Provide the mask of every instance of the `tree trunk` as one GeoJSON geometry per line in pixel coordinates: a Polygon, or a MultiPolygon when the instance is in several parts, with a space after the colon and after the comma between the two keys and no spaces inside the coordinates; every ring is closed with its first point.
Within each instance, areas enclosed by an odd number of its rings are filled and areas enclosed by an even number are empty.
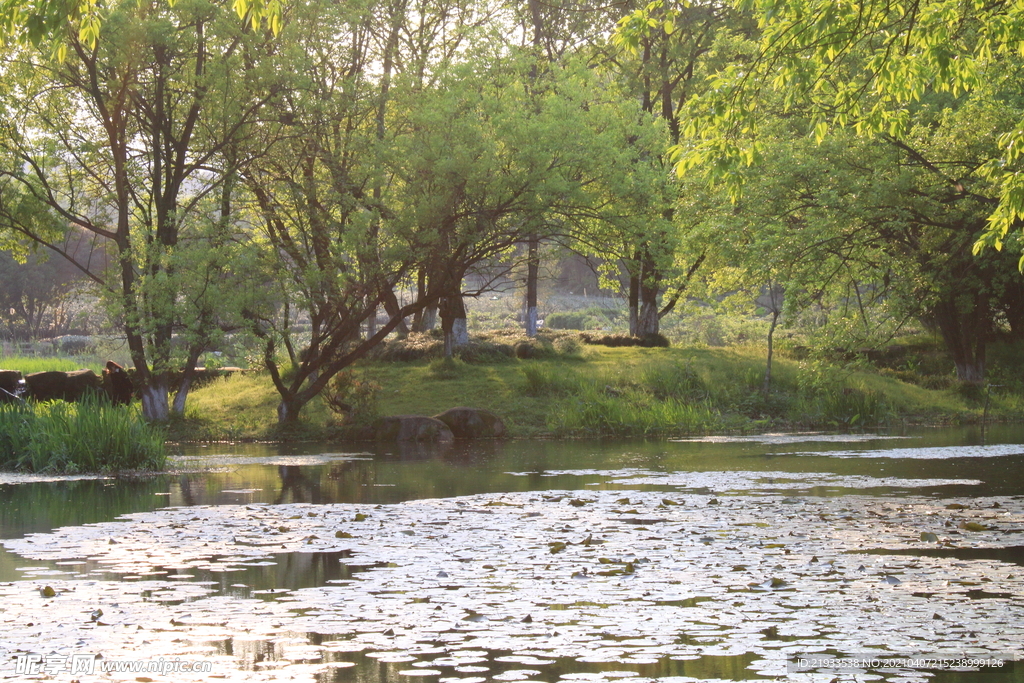
{"type": "Polygon", "coordinates": [[[419,332],[428,332],[434,329],[437,324],[438,310],[438,306],[428,306],[422,310],[419,332]]]}
{"type": "Polygon", "coordinates": [[[766,368],[763,386],[763,394],[767,400],[771,388],[772,374],[773,350],[773,336],[776,329],[780,313],[778,310],[772,310],[772,318],[767,338],[767,351],[766,368]]]}
{"type": "Polygon", "coordinates": [[[166,422],[169,418],[168,386],[165,378],[161,375],[150,375],[149,381],[140,389],[143,416],[150,422],[166,422]]]}
{"type": "Polygon", "coordinates": [[[642,338],[659,334],[660,324],[658,297],[660,291],[661,277],[650,254],[646,250],[641,265],[639,283],[639,295],[640,303],[635,336],[642,338]]]}
{"type": "Polygon", "coordinates": [[[295,399],[283,400],[279,403],[277,410],[278,422],[281,425],[286,425],[293,424],[298,421],[301,410],[306,401],[299,401],[295,399]]]}
{"type": "Polygon", "coordinates": [[[375,335],[377,331],[377,309],[378,308],[374,307],[371,312],[367,319],[367,339],[375,335]]]}
{"type": "Polygon", "coordinates": [[[639,267],[639,258],[633,260],[630,272],[628,296],[629,322],[629,334],[637,337],[639,325],[640,276],[639,267]]]}
{"type": "Polygon", "coordinates": [[[468,343],[468,331],[465,306],[461,293],[453,296],[442,297],[440,308],[441,323],[444,336],[444,353],[446,358],[453,357],[455,349],[468,343]]]}
{"type": "Polygon", "coordinates": [[[528,337],[535,337],[537,333],[537,313],[539,266],[539,240],[536,235],[531,235],[528,242],[528,255],[525,312],[525,332],[528,337]]]}
{"type": "MultiPolygon", "coordinates": [[[[392,318],[399,315],[401,307],[397,298],[393,290],[389,289],[384,294],[384,300],[383,302],[385,310],[389,318],[392,318]]],[[[398,338],[405,339],[409,333],[409,329],[404,318],[400,318],[395,330],[398,338]]]]}
{"type": "Polygon", "coordinates": [[[988,297],[983,294],[975,294],[970,302],[962,299],[947,298],[938,303],[929,313],[928,318],[938,329],[955,366],[958,379],[963,382],[979,384],[985,380],[986,348],[989,335],[991,318],[988,297]]]}
{"type": "Polygon", "coordinates": [[[176,416],[183,417],[187,398],[196,373],[196,365],[202,352],[202,346],[191,349],[183,370],[183,374],[171,406],[171,413],[176,416]]]}

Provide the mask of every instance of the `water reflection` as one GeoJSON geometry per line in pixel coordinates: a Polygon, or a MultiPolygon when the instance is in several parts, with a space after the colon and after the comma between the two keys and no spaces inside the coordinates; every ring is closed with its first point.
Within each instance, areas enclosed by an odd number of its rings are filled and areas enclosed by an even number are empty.
{"type": "Polygon", "coordinates": [[[309,633],[289,638],[267,639],[226,638],[208,642],[220,653],[237,658],[246,670],[272,670],[286,664],[303,663],[328,665],[316,678],[321,683],[388,683],[414,679],[434,683],[445,678],[450,680],[469,677],[473,680],[526,680],[549,683],[599,674],[610,679],[640,677],[644,678],[685,677],[701,680],[751,680],[774,678],[751,670],[751,665],[761,657],[751,652],[733,656],[653,657],[646,655],[633,661],[627,656],[617,662],[590,662],[568,657],[545,658],[506,650],[448,650],[443,642],[420,644],[415,654],[353,651],[366,647],[349,640],[338,640],[337,636],[309,633]]]}

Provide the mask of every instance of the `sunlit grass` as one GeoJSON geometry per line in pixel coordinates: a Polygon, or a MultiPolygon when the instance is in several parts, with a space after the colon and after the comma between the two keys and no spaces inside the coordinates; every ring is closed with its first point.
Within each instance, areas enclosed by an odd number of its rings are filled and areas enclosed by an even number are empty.
{"type": "Polygon", "coordinates": [[[98,374],[102,373],[102,365],[76,358],[46,357],[0,355],[0,369],[20,371],[23,375],[46,371],[71,371],[81,369],[91,369],[98,374]]]}
{"type": "MultiPolygon", "coordinates": [[[[587,347],[572,356],[487,363],[456,361],[367,362],[355,366],[356,375],[381,387],[375,401],[382,415],[412,414],[434,415],[459,405],[487,409],[504,418],[512,436],[565,435],[669,435],[732,430],[755,431],[770,429],[843,429],[888,426],[905,421],[928,424],[980,421],[984,406],[947,389],[937,390],[910,384],[867,367],[819,365],[812,383],[808,364],[779,354],[774,361],[771,391],[764,395],[765,349],[756,345],[724,348],[621,348],[587,347]]],[[[187,412],[188,418],[176,431],[178,438],[209,439],[277,438],[276,413],[279,398],[266,374],[244,373],[217,380],[193,392],[187,412]]],[[[313,438],[329,434],[337,419],[316,399],[302,411],[301,434],[313,438]]],[[[1024,399],[993,392],[988,411],[988,419],[1024,419],[1024,399]]]]}

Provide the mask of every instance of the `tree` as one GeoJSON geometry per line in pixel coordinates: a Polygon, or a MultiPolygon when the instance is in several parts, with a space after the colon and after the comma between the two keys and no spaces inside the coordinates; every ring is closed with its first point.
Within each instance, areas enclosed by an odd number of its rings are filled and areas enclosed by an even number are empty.
{"type": "MultiPolygon", "coordinates": [[[[411,132],[398,156],[406,163],[401,195],[418,222],[437,235],[438,265],[430,267],[437,279],[451,273],[450,286],[459,288],[469,268],[503,254],[525,256],[527,269],[537,268],[536,247],[514,253],[515,244],[537,245],[542,240],[560,240],[567,243],[627,224],[628,216],[663,188],[656,166],[647,162],[664,143],[663,130],[632,102],[622,100],[619,91],[583,64],[553,65],[543,73],[536,73],[532,55],[498,61],[485,71],[478,62],[453,73],[432,96],[410,111],[411,132]]],[[[458,302],[454,302],[452,320],[458,320],[458,302]]],[[[452,298],[460,290],[451,290],[443,296],[452,298]]]]}
{"type": "Polygon", "coordinates": [[[818,144],[807,135],[811,121],[790,117],[762,118],[764,160],[747,177],[742,198],[719,218],[727,229],[718,234],[734,259],[756,273],[774,263],[788,297],[787,308],[812,301],[830,311],[830,330],[843,330],[852,345],[862,344],[882,330],[891,333],[910,317],[916,317],[941,335],[961,381],[976,383],[984,380],[986,345],[1002,327],[1019,328],[1003,311],[1014,310],[1022,291],[1015,265],[1017,254],[989,252],[976,256],[971,251],[996,200],[982,169],[1001,152],[995,144],[1001,133],[1013,126],[1020,113],[1019,67],[1009,61],[989,85],[962,96],[932,95],[917,106],[904,133],[870,140],[836,132],[818,144]]]}
{"type": "MultiPolygon", "coordinates": [[[[52,56],[63,62],[68,52],[67,36],[77,36],[78,41],[94,47],[100,36],[105,17],[111,8],[98,0],[70,0],[66,2],[47,2],[43,0],[10,0],[0,5],[0,23],[6,36],[21,44],[41,48],[48,48],[52,56]]],[[[232,8],[240,18],[257,31],[265,22],[275,35],[279,30],[282,6],[281,0],[233,0],[232,8]]]]}
{"type": "MultiPolygon", "coordinates": [[[[679,145],[683,113],[691,98],[700,92],[701,85],[715,68],[723,45],[734,43],[733,32],[744,31],[743,17],[716,3],[677,3],[664,0],[656,0],[623,18],[613,42],[623,49],[612,60],[631,93],[640,100],[643,111],[664,121],[667,126],[670,148],[679,145]]],[[[703,258],[699,253],[687,264],[678,264],[679,232],[674,225],[676,220],[675,197],[667,196],[661,205],[650,207],[651,214],[629,236],[622,259],[628,276],[628,296],[630,315],[630,333],[641,337],[658,334],[661,318],[672,310],[703,258]],[[678,289],[663,306],[661,295],[674,284],[678,289]]],[[[664,153],[658,156],[666,168],[671,164],[664,153]]]]}
{"type": "MultiPolygon", "coordinates": [[[[172,338],[188,316],[182,316],[182,283],[190,278],[186,255],[190,231],[201,223],[210,225],[205,199],[235,174],[239,160],[231,155],[231,147],[247,134],[269,91],[253,82],[240,82],[241,64],[254,61],[266,38],[251,33],[226,5],[213,3],[177,3],[173,9],[159,3],[126,2],[109,8],[102,35],[70,35],[64,40],[69,52],[63,62],[55,62],[31,47],[8,46],[4,74],[15,91],[7,94],[4,116],[7,134],[0,141],[11,163],[1,170],[4,228],[61,253],[56,236],[73,226],[108,241],[114,265],[110,269],[87,267],[82,270],[101,287],[125,333],[140,386],[144,414],[151,420],[167,420],[170,373],[176,365],[172,338]],[[240,97],[237,89],[262,95],[240,97]]],[[[187,382],[178,391],[187,395],[187,382]]],[[[212,221],[226,227],[228,220],[212,221]]]]}
{"type": "MultiPolygon", "coordinates": [[[[831,130],[851,127],[861,135],[887,134],[901,139],[912,125],[915,106],[934,93],[948,93],[955,97],[985,85],[1003,60],[1019,55],[1024,37],[1024,11],[1017,2],[960,2],[956,0],[897,0],[881,3],[856,1],[838,4],[829,0],[738,0],[735,7],[756,14],[760,31],[760,49],[756,60],[724,70],[695,109],[687,128],[689,140],[675,149],[681,173],[697,168],[713,178],[736,181],[744,176],[737,171],[763,155],[749,134],[756,126],[756,108],[770,90],[779,93],[788,111],[803,111],[811,116],[814,135],[819,141],[831,130]]],[[[989,209],[987,227],[976,243],[976,251],[987,244],[1001,249],[1009,230],[1019,230],[1024,212],[1024,177],[1020,173],[1024,142],[1024,118],[1017,118],[1010,127],[1002,130],[996,143],[1001,151],[979,170],[979,176],[993,184],[997,202],[989,209]]],[[[625,27],[627,35],[641,35],[648,30],[638,24],[625,27]]]]}
{"type": "Polygon", "coordinates": [[[400,307],[394,291],[421,269],[424,259],[419,226],[399,226],[395,221],[393,171],[385,161],[396,134],[394,106],[395,91],[416,92],[427,89],[456,53],[475,15],[463,2],[394,2],[356,4],[297,3],[286,17],[280,38],[282,50],[270,66],[289,75],[287,93],[271,108],[271,150],[242,173],[250,199],[248,212],[283,288],[282,298],[292,301],[309,322],[308,336],[298,351],[291,342],[291,319],[255,309],[246,311],[252,331],[263,340],[265,365],[281,397],[277,416],[281,425],[296,421],[305,405],[320,393],[332,378],[404,324],[405,318],[439,302],[436,283],[420,290],[409,304],[400,307]],[[386,323],[376,326],[378,307],[386,310],[386,323]],[[278,357],[282,346],[287,350],[288,359],[278,357]],[[399,64],[402,80],[395,84],[399,64]]]}
{"type": "Polygon", "coordinates": [[[6,328],[5,338],[32,340],[45,336],[56,336],[66,334],[75,322],[71,309],[73,297],[85,280],[81,272],[64,259],[47,257],[45,253],[36,251],[17,257],[9,252],[0,252],[0,319],[6,328]]]}

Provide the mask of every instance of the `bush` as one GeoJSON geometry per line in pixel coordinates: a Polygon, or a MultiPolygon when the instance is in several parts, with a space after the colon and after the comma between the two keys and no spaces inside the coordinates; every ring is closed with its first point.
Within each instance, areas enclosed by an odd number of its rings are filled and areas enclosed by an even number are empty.
{"type": "Polygon", "coordinates": [[[578,311],[574,312],[568,312],[554,313],[547,316],[544,322],[545,326],[551,329],[564,330],[583,330],[588,329],[591,318],[586,311],[578,311]]]}
{"type": "Polygon", "coordinates": [[[465,365],[463,361],[451,358],[443,358],[432,361],[429,365],[428,369],[429,377],[436,380],[453,380],[459,378],[465,365]]]}
{"type": "Polygon", "coordinates": [[[546,316],[544,323],[545,328],[553,330],[573,330],[577,331],[599,329],[608,329],[614,325],[619,312],[617,310],[604,308],[597,306],[590,306],[581,310],[552,313],[546,316]]]}
{"type": "Polygon", "coordinates": [[[341,417],[342,424],[365,424],[373,421],[378,415],[378,396],[381,389],[380,385],[370,380],[357,377],[351,369],[340,372],[333,377],[324,393],[324,400],[330,410],[341,417]]]}
{"type": "Polygon", "coordinates": [[[538,338],[536,339],[524,339],[516,343],[513,348],[516,357],[520,359],[534,359],[549,358],[555,356],[556,352],[552,343],[545,339],[538,338]]]}
{"type": "Polygon", "coordinates": [[[22,402],[0,404],[0,468],[34,472],[106,472],[137,469],[154,470],[163,468],[165,462],[164,435],[162,430],[145,422],[137,406],[115,406],[100,397],[72,403],[57,401],[32,405],[22,402]]]}
{"type": "Polygon", "coordinates": [[[661,363],[644,368],[640,374],[639,379],[641,385],[657,399],[705,400],[709,398],[709,392],[704,382],[690,366],[686,365],[667,363],[661,363]]]}
{"type": "Polygon", "coordinates": [[[63,335],[65,336],[55,337],[48,340],[52,345],[54,351],[59,354],[68,355],[76,355],[94,352],[94,344],[92,338],[88,336],[76,335],[63,335]]]}
{"type": "Polygon", "coordinates": [[[538,397],[560,395],[568,395],[579,389],[579,382],[575,380],[566,373],[546,364],[528,364],[522,368],[525,384],[523,391],[526,395],[538,397]]]}
{"type": "Polygon", "coordinates": [[[442,357],[444,348],[443,340],[429,333],[410,334],[406,339],[395,339],[389,340],[375,348],[369,355],[372,359],[384,361],[398,361],[407,362],[442,357]]]}
{"type": "Polygon", "coordinates": [[[670,347],[670,342],[666,337],[660,334],[647,335],[642,338],[628,335],[618,334],[610,334],[600,335],[584,333],[579,336],[582,342],[586,344],[607,346],[608,347],[670,347]]]}
{"type": "Polygon", "coordinates": [[[955,382],[953,378],[947,375],[929,375],[922,378],[921,383],[924,388],[935,390],[946,390],[952,388],[955,382]]]}

